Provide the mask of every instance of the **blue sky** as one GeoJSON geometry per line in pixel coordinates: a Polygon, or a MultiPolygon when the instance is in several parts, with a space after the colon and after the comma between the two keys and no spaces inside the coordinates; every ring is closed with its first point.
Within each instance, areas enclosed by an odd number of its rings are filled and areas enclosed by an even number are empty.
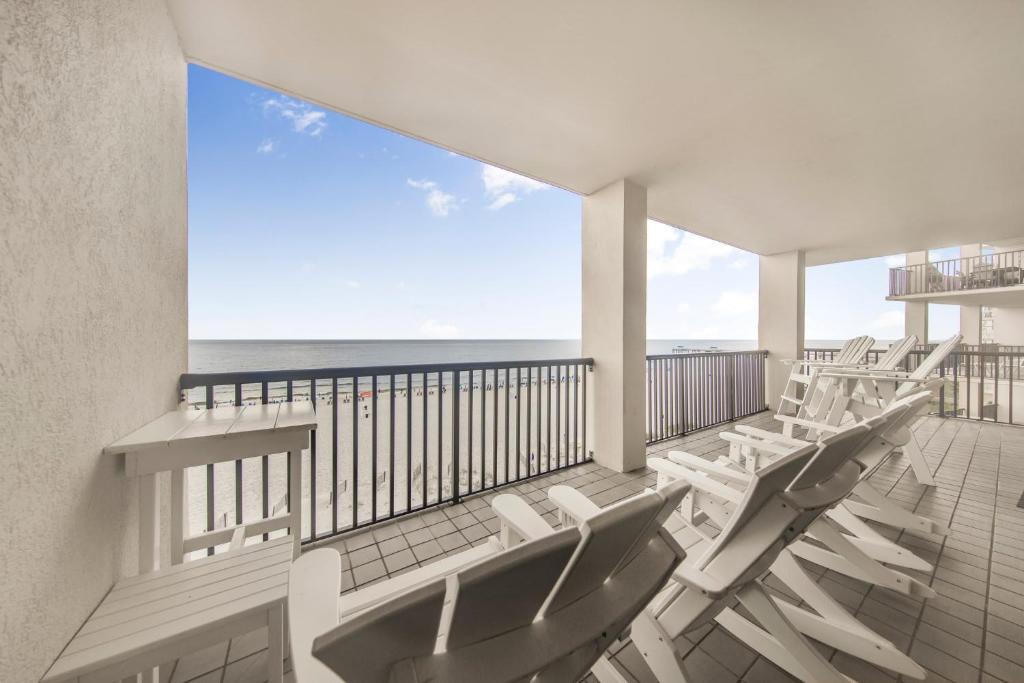
{"type": "MultiPolygon", "coordinates": [[[[579,338],[581,197],[194,65],[189,67],[189,320],[191,338],[579,338]]],[[[749,253],[653,222],[648,227],[648,337],[667,339],[756,339],[757,258],[749,253]]],[[[901,305],[884,303],[887,264],[885,258],[808,269],[807,338],[840,338],[868,332],[881,339],[899,336],[902,331],[901,305]],[[845,297],[846,306],[835,306],[836,297],[845,297]]],[[[933,336],[943,322],[933,306],[933,336]]]]}

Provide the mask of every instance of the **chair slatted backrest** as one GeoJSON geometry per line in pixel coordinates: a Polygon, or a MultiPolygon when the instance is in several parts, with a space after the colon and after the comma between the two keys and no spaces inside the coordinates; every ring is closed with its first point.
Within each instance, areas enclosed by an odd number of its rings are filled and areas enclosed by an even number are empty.
{"type": "Polygon", "coordinates": [[[798,491],[818,486],[836,474],[866,443],[869,436],[878,424],[882,423],[885,418],[880,415],[823,438],[818,442],[819,448],[803,468],[787,487],[787,491],[798,491]]]}
{"type": "MultiPolygon", "coordinates": [[[[492,561],[468,568],[458,573],[455,585],[453,605],[447,634],[446,649],[455,650],[500,635],[532,623],[568,566],[573,554],[580,548],[583,536],[577,531],[576,537],[579,541],[570,544],[562,540],[543,543],[525,543],[514,547],[512,552],[499,554],[492,561]]],[[[565,539],[573,536],[559,532],[565,539]]]]}
{"type": "Polygon", "coordinates": [[[834,357],[834,362],[838,364],[857,364],[862,362],[867,351],[874,345],[874,338],[865,335],[853,338],[846,343],[834,357]]]}
{"type": "Polygon", "coordinates": [[[884,370],[889,371],[898,369],[900,365],[907,356],[916,346],[919,340],[916,335],[911,334],[893,343],[885,353],[881,355],[873,365],[871,369],[884,370]]]}
{"type": "Polygon", "coordinates": [[[448,642],[456,645],[493,636],[532,622],[541,604],[551,591],[571,558],[583,541],[577,528],[567,528],[535,540],[515,546],[459,573],[455,577],[442,578],[396,597],[350,619],[314,640],[313,655],[345,680],[378,683],[389,682],[393,666],[401,662],[429,656],[434,653],[443,623],[446,601],[453,604],[447,626],[448,642]]]}
{"type": "Polygon", "coordinates": [[[931,394],[927,391],[919,391],[915,394],[898,399],[887,406],[883,414],[889,415],[889,419],[885,429],[873,435],[858,453],[857,458],[863,469],[861,479],[865,478],[881,465],[899,442],[894,437],[897,432],[905,428],[920,412],[930,402],[931,394]]]}
{"type": "Polygon", "coordinates": [[[660,487],[654,492],[661,501],[661,507],[652,519],[648,526],[635,540],[632,545],[626,552],[611,574],[613,576],[623,567],[630,563],[646,546],[649,540],[664,524],[673,512],[679,508],[683,499],[690,489],[690,484],[685,480],[676,480],[660,487]]]}
{"type": "MultiPolygon", "coordinates": [[[[810,443],[753,472],[742,499],[712,544],[698,560],[696,566],[701,569],[710,569],[724,550],[746,531],[751,521],[756,518],[769,503],[784,491],[820,448],[817,444],[810,443]]],[[[754,550],[755,556],[765,549],[754,550]]]]}
{"type": "MultiPolygon", "coordinates": [[[[936,347],[918,366],[909,376],[912,379],[920,380],[926,378],[939,367],[949,354],[953,352],[963,339],[962,335],[957,334],[940,343],[936,347]]],[[[912,392],[916,387],[908,386],[908,392],[912,392]]]]}
{"type": "Polygon", "coordinates": [[[604,508],[601,512],[586,520],[582,526],[583,541],[544,607],[541,614],[555,612],[597,589],[621,566],[624,557],[638,547],[642,549],[658,529],[654,523],[664,507],[664,498],[655,492],[647,490],[620,503],[604,508]]]}

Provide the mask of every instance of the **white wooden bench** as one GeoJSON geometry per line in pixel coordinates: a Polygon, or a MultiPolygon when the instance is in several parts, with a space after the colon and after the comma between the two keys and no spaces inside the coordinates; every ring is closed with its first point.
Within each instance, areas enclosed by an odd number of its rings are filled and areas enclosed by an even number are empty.
{"type": "Polygon", "coordinates": [[[115,585],[43,677],[43,683],[74,681],[81,683],[109,683],[146,670],[208,646],[268,626],[268,678],[271,683],[281,683],[283,676],[284,632],[283,618],[293,543],[291,535],[279,538],[150,573],[125,579],[115,585]]]}

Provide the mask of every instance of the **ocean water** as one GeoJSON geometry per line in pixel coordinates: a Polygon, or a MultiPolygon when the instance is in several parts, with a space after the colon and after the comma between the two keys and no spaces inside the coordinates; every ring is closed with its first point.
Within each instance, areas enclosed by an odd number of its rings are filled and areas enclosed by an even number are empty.
{"type": "MultiPolygon", "coordinates": [[[[356,367],[384,365],[487,361],[560,359],[579,357],[580,353],[580,340],[192,340],[189,344],[189,371],[194,373],[356,367]]],[[[756,340],[647,340],[647,354],[670,354],[675,347],[731,351],[756,349],[756,340]]],[[[808,346],[827,347],[840,344],[832,339],[818,342],[808,342],[808,346]]]]}

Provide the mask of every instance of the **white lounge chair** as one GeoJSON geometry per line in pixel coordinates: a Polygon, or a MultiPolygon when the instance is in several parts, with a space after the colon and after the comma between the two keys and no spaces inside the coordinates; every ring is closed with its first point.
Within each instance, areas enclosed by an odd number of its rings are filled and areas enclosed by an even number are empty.
{"type": "MultiPolygon", "coordinates": [[[[784,393],[781,400],[791,408],[796,407],[796,418],[812,421],[824,418],[840,387],[840,380],[829,377],[826,373],[845,370],[886,372],[898,371],[900,366],[919,341],[916,335],[910,335],[894,343],[872,363],[833,361],[807,361],[801,366],[806,374],[796,375],[796,380],[803,381],[806,385],[801,399],[788,396],[784,393]]],[[[780,417],[788,415],[785,410],[780,409],[780,417]]],[[[867,339],[873,344],[874,340],[869,337],[860,339],[867,339]]],[[[858,352],[860,348],[855,348],[852,353],[858,352]]],[[[818,434],[811,434],[815,439],[818,434]]]]}
{"type": "Polygon", "coordinates": [[[605,649],[664,585],[685,555],[661,524],[689,488],[681,481],[675,488],[639,494],[580,526],[553,531],[528,504],[512,495],[499,495],[492,506],[509,530],[502,536],[513,541],[526,534],[531,540],[503,548],[456,569],[427,565],[411,586],[405,575],[372,586],[373,600],[363,600],[357,590],[338,599],[340,556],[329,549],[315,550],[295,561],[289,580],[289,610],[293,662],[297,683],[400,683],[418,681],[573,681],[583,677],[605,649]],[[346,612],[346,603],[363,606],[346,612]]]}
{"type": "MultiPolygon", "coordinates": [[[[792,437],[794,427],[799,426],[808,429],[812,436],[829,427],[837,427],[848,414],[856,421],[878,414],[894,401],[920,391],[923,386],[936,394],[943,382],[932,375],[961,342],[962,336],[957,334],[941,343],[925,357],[913,372],[846,369],[821,371],[821,377],[836,380],[838,389],[828,407],[812,419],[779,415],[775,416],[784,423],[784,434],[792,437]]],[[[899,434],[893,436],[908,458],[918,483],[934,486],[934,479],[912,430],[908,424],[899,434]]]]}
{"type": "MultiPolygon", "coordinates": [[[[892,643],[859,622],[809,576],[795,559],[803,546],[817,548],[802,540],[797,540],[779,553],[770,566],[771,571],[801,597],[807,608],[776,599],[778,607],[799,631],[819,641],[876,665],[913,678],[924,679],[925,671],[892,643]]],[[[901,405],[862,425],[868,427],[865,439],[859,440],[849,428],[824,440],[816,456],[790,487],[787,500],[803,514],[804,527],[809,534],[834,545],[858,560],[852,565],[868,567],[862,573],[879,575],[879,581],[893,582],[885,577],[889,570],[876,562],[820,513],[837,501],[825,503],[820,488],[831,485],[831,493],[837,493],[827,474],[839,464],[840,469],[877,442],[889,424],[913,407],[901,405]],[[815,494],[807,484],[819,480],[815,494]]],[[[720,523],[739,513],[734,494],[722,489],[745,488],[755,485],[760,476],[760,469],[752,473],[743,471],[734,466],[684,454],[672,454],[672,461],[650,461],[662,481],[685,479],[692,482],[697,495],[702,492],[726,502],[703,507],[702,511],[720,523]],[[703,478],[715,482],[711,487],[700,483],[703,478]]],[[[740,621],[735,613],[727,612],[718,620],[742,640],[767,656],[794,675],[802,677],[793,662],[749,622],[740,621]]],[[[787,461],[813,447],[805,443],[776,458],[775,464],[787,461]]],[[[690,525],[699,524],[703,519],[695,517],[690,525]]]]}
{"type": "Polygon", "coordinates": [[[861,336],[847,340],[830,360],[786,359],[782,363],[792,366],[790,376],[780,398],[780,402],[777,412],[781,414],[796,413],[803,404],[814,395],[815,368],[834,366],[845,367],[862,363],[866,353],[874,345],[874,339],[868,336],[861,336]]]}
{"type": "MultiPolygon", "coordinates": [[[[630,636],[657,679],[663,683],[686,681],[685,668],[672,640],[714,619],[783,668],[804,681],[827,682],[847,680],[806,640],[788,616],[786,607],[773,600],[758,580],[778,558],[780,551],[828,506],[845,496],[856,482],[860,469],[849,461],[850,454],[870,434],[874,424],[866,424],[828,438],[826,444],[807,446],[752,474],[727,470],[725,480],[733,473],[745,479],[747,485],[740,491],[703,472],[688,472],[668,462],[655,459],[648,462],[661,473],[665,467],[686,472],[684,477],[663,479],[662,486],[688,481],[693,488],[682,504],[683,514],[673,514],[665,525],[689,556],[674,573],[672,583],[634,621],[630,636]],[[728,608],[735,596],[758,623],[753,623],[728,608]],[[714,537],[698,525],[707,518],[721,530],[714,537]]],[[[600,509],[575,489],[560,486],[550,489],[549,496],[566,522],[588,519],[600,509]]],[[[603,683],[622,680],[606,662],[592,670],[603,683]]]]}

